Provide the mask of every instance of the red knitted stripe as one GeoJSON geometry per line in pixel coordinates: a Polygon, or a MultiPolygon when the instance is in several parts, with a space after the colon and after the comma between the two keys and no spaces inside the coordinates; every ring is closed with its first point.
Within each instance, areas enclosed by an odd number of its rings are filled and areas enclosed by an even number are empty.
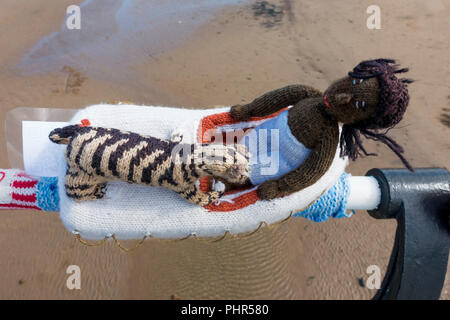
{"type": "Polygon", "coordinates": [[[28,206],[26,205],[21,205],[9,203],[10,204],[0,204],[0,208],[4,208],[19,209],[31,209],[42,210],[38,207],[33,205],[28,206]]]}
{"type": "Polygon", "coordinates": [[[32,179],[32,177],[24,172],[21,172],[19,173],[15,176],[21,177],[25,177],[31,179],[32,179]]]}
{"type": "MultiPolygon", "coordinates": [[[[253,204],[259,200],[256,190],[252,191],[244,194],[238,197],[233,199],[233,203],[225,202],[223,202],[218,205],[216,205],[213,203],[209,205],[204,207],[205,208],[210,211],[221,212],[225,212],[232,211],[244,208],[252,204],[253,204]]],[[[234,192],[228,192],[225,194],[229,194],[234,192]]]]}
{"type": "Polygon", "coordinates": [[[12,187],[15,188],[34,188],[37,183],[37,181],[35,180],[31,181],[13,181],[12,187]]]}
{"type": "Polygon", "coordinates": [[[200,184],[199,188],[201,191],[206,193],[206,192],[210,191],[211,179],[213,177],[209,176],[204,176],[199,179],[200,184]]]}
{"type": "Polygon", "coordinates": [[[24,195],[13,192],[12,195],[12,199],[14,200],[27,202],[34,203],[36,200],[36,196],[35,194],[29,195],[24,195]]]}

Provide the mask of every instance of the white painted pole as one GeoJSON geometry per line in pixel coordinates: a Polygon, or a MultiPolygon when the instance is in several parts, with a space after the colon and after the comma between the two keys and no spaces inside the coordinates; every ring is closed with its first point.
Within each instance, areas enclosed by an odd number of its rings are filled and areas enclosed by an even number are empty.
{"type": "Polygon", "coordinates": [[[347,209],[360,210],[372,210],[377,208],[381,200],[381,191],[376,178],[367,176],[350,176],[349,181],[350,193],[347,205],[347,209]]]}

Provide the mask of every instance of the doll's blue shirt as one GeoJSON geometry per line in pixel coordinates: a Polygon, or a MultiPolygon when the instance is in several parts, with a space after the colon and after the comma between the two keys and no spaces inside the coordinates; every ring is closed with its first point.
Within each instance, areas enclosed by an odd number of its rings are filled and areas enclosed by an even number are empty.
{"type": "Polygon", "coordinates": [[[298,141],[292,133],[288,125],[288,110],[285,110],[276,117],[268,120],[248,132],[241,138],[240,142],[246,146],[249,152],[250,176],[250,180],[253,185],[258,185],[265,181],[279,178],[287,173],[296,169],[303,163],[310,154],[311,150],[298,141]]]}

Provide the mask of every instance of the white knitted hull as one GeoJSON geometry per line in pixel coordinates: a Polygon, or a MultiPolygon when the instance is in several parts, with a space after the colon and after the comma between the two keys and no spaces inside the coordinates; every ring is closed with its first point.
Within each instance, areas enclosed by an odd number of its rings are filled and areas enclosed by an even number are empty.
{"type": "MultiPolygon", "coordinates": [[[[270,201],[260,201],[242,209],[230,212],[212,212],[188,202],[168,189],[136,185],[118,181],[108,182],[105,198],[93,201],[76,202],[67,197],[64,188],[64,179],[66,168],[66,162],[62,151],[59,176],[60,216],[65,226],[71,231],[78,231],[82,237],[90,239],[100,239],[114,234],[118,239],[140,239],[146,235],[151,235],[158,238],[181,238],[193,233],[200,237],[211,237],[223,235],[227,231],[233,234],[245,233],[256,229],[263,221],[270,225],[288,217],[292,211],[298,211],[306,207],[337,181],[347,165],[347,159],[340,159],[338,151],[329,170],[313,185],[292,195],[270,201]]],[[[93,126],[117,128],[169,140],[174,133],[183,134],[183,143],[195,143],[200,119],[211,114],[229,111],[229,107],[201,110],[147,106],[101,104],[91,106],[78,112],[70,122],[79,124],[82,119],[88,119],[93,126]]]]}

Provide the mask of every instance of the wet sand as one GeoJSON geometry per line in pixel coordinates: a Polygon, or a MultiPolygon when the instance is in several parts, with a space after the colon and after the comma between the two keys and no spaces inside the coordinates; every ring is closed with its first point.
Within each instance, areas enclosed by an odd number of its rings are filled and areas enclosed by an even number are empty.
{"type": "MultiPolygon", "coordinates": [[[[445,30],[450,30],[450,5],[443,1],[379,1],[382,12],[382,30],[366,29],[366,8],[371,3],[347,1],[329,4],[312,1],[270,1],[276,5],[272,14],[255,16],[252,1],[220,10],[204,25],[194,24],[192,31],[168,46],[148,43],[151,33],[135,34],[128,39],[116,38],[117,26],[105,32],[101,44],[112,41],[111,50],[117,50],[117,43],[125,45],[115,56],[95,48],[72,46],[78,40],[50,42],[49,51],[38,51],[31,60],[27,58],[39,42],[61,29],[66,7],[76,1],[36,1],[24,3],[12,0],[4,0],[0,5],[2,28],[0,32],[0,115],[3,120],[7,111],[22,106],[65,108],[81,108],[98,102],[131,101],[137,104],[181,106],[189,108],[200,108],[216,105],[228,105],[248,101],[269,90],[293,83],[305,83],[324,90],[331,81],[346,74],[360,60],[381,57],[393,57],[412,69],[409,76],[417,81],[410,86],[411,102],[405,118],[390,134],[404,147],[406,156],[415,167],[437,166],[450,168],[450,149],[448,120],[450,107],[450,41],[445,30]],[[68,73],[73,74],[75,79],[67,83],[68,73]],[[65,48],[71,59],[61,54],[65,48]]],[[[217,243],[207,243],[190,240],[174,243],[148,242],[132,253],[123,253],[112,242],[100,247],[86,247],[78,243],[63,226],[57,214],[20,211],[1,213],[0,240],[3,249],[0,254],[0,298],[45,298],[68,299],[92,298],[171,299],[215,298],[368,299],[375,293],[359,285],[359,278],[367,279],[366,267],[375,263],[385,270],[394,238],[395,222],[374,220],[364,212],[357,212],[354,217],[317,224],[301,219],[292,219],[273,229],[264,229],[245,239],[226,239],[217,243]],[[71,291],[66,288],[66,267],[72,264],[80,265],[82,275],[82,290],[71,291]]],[[[362,159],[349,165],[348,172],[359,176],[373,167],[401,167],[401,163],[386,147],[367,141],[367,148],[380,156],[362,159]]],[[[5,137],[1,134],[2,153],[0,167],[9,168],[6,154],[5,137]]],[[[449,283],[448,279],[441,298],[449,299],[449,283]]],[[[176,18],[170,26],[183,28],[183,21],[176,18]]]]}

